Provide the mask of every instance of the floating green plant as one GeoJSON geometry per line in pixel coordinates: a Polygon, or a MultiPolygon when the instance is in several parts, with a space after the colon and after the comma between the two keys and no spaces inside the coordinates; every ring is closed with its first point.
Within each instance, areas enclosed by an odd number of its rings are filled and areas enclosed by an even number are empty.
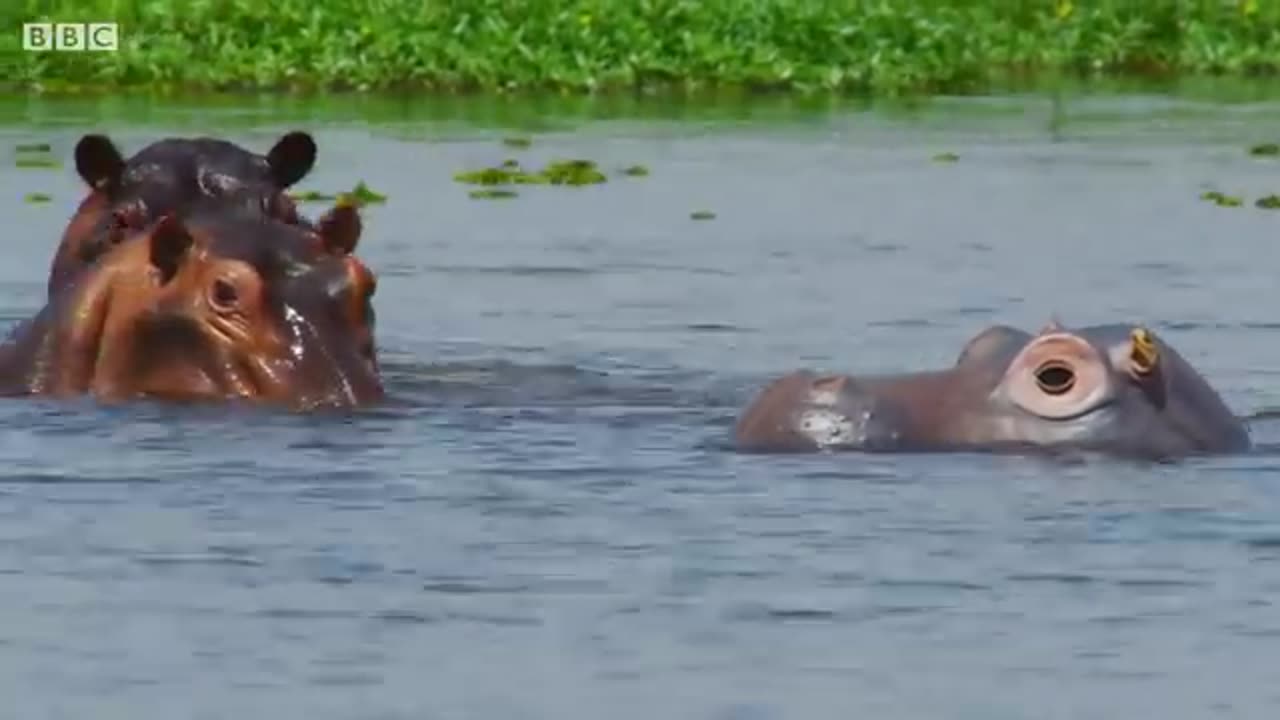
{"type": "Polygon", "coordinates": [[[359,205],[378,204],[385,203],[387,199],[386,195],[371,190],[364,181],[359,181],[353,190],[340,196],[338,200],[346,199],[354,202],[359,205]]]}
{"type": "Polygon", "coordinates": [[[507,137],[502,140],[502,143],[506,146],[516,148],[527,148],[531,146],[532,140],[526,137],[507,137]]]}
{"type": "Polygon", "coordinates": [[[484,189],[480,190],[474,190],[469,193],[470,197],[474,199],[505,199],[514,198],[518,195],[515,191],[504,189],[484,189]]]}
{"type": "Polygon", "coordinates": [[[46,143],[28,143],[24,144],[18,144],[16,147],[16,151],[20,153],[46,153],[51,152],[52,149],[50,144],[46,143]]]}
{"type": "Polygon", "coordinates": [[[1249,154],[1253,156],[1280,156],[1280,143],[1263,143],[1249,148],[1249,154]]]}
{"type": "Polygon", "coordinates": [[[540,171],[530,172],[522,168],[518,162],[513,160],[506,160],[499,166],[470,171],[457,172],[454,176],[454,181],[466,184],[493,186],[514,184],[525,185],[537,184],[576,185],[596,184],[606,182],[607,178],[599,171],[594,162],[587,160],[574,160],[553,162],[540,171]]]}
{"type": "Polygon", "coordinates": [[[934,162],[943,163],[953,163],[959,161],[959,155],[952,152],[944,152],[933,155],[932,159],[934,162]]]}
{"type": "Polygon", "coordinates": [[[1255,203],[1256,207],[1263,209],[1280,209],[1280,195],[1275,194],[1271,194],[1258,199],[1255,203]]]}
{"type": "Polygon", "coordinates": [[[606,176],[599,170],[594,162],[589,160],[565,160],[550,163],[542,172],[551,184],[577,186],[603,183],[607,181],[606,176]]]}
{"type": "Polygon", "coordinates": [[[45,193],[33,192],[25,195],[24,197],[24,201],[30,204],[38,204],[47,203],[52,201],[52,196],[45,193]]]}
{"type": "Polygon", "coordinates": [[[520,172],[516,172],[511,174],[511,183],[521,185],[550,184],[550,178],[544,173],[540,172],[536,173],[520,172]]]}
{"type": "Polygon", "coordinates": [[[312,191],[297,191],[292,193],[291,196],[296,202],[328,202],[336,199],[337,195],[311,190],[312,191]]]}
{"type": "Polygon", "coordinates": [[[294,200],[300,202],[346,202],[361,206],[371,204],[377,204],[386,202],[386,196],[371,190],[364,181],[360,181],[351,191],[333,194],[316,191],[298,191],[290,194],[294,200]]]}
{"type": "Polygon", "coordinates": [[[623,174],[635,177],[649,176],[649,169],[642,165],[633,165],[627,167],[622,170],[623,174]]]}
{"type": "Polygon", "coordinates": [[[505,166],[480,169],[481,170],[459,172],[454,175],[455,181],[467,184],[490,186],[511,184],[516,181],[516,177],[525,174],[514,168],[505,166]]]}
{"type": "Polygon", "coordinates": [[[18,157],[15,162],[16,167],[27,169],[40,169],[57,168],[61,166],[56,159],[49,157],[18,157]]]}
{"type": "Polygon", "coordinates": [[[1218,191],[1207,191],[1201,195],[1201,199],[1213,202],[1218,205],[1224,207],[1239,207],[1243,202],[1241,198],[1227,195],[1218,191]]]}
{"type": "Polygon", "coordinates": [[[716,218],[716,214],[714,212],[703,210],[691,212],[690,218],[694,220],[710,220],[716,218]]]}

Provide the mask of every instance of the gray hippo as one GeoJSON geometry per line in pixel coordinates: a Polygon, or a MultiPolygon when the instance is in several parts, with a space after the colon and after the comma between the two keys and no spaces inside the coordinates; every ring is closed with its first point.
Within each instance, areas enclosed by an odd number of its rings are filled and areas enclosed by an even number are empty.
{"type": "Polygon", "coordinates": [[[1156,459],[1243,451],[1252,447],[1248,431],[1201,375],[1178,353],[1148,328],[1110,323],[1068,330],[1054,320],[1036,335],[1005,325],[990,326],[968,342],[953,366],[943,370],[861,377],[795,371],[768,384],[742,414],[733,432],[736,447],[747,452],[801,452],[823,450],[898,452],[1000,450],[1016,451],[1077,450],[1156,459]]]}

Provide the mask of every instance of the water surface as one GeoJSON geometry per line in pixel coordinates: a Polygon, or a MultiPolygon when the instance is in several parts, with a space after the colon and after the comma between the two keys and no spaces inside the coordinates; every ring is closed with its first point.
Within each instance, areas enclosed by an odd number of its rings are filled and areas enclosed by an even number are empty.
{"type": "Polygon", "coordinates": [[[907,107],[765,103],[704,107],[376,100],[185,102],[23,100],[0,103],[0,143],[49,142],[68,166],[51,172],[0,166],[0,208],[15,220],[0,273],[0,313],[7,324],[38,310],[55,241],[82,191],[68,158],[81,132],[105,129],[130,151],[163,134],[215,133],[264,151],[285,128],[312,128],[322,151],[305,189],[346,190],[362,179],[390,200],[369,210],[359,254],[380,274],[378,332],[393,401],[352,417],[34,401],[0,402],[0,689],[18,718],[734,718],[894,718],[1273,717],[1280,709],[1280,464],[1274,429],[1258,424],[1259,453],[1162,465],[976,456],[738,456],[724,445],[736,412],[769,377],[796,367],[873,372],[950,364],[963,342],[988,324],[1148,322],[1192,360],[1242,415],[1280,406],[1280,213],[1252,208],[1253,198],[1280,190],[1280,161],[1249,158],[1249,143],[1276,139],[1280,102],[1116,94],[1064,99],[1040,95],[936,101],[907,107]],[[473,201],[451,175],[510,157],[535,165],[556,158],[593,158],[613,177],[601,187],[525,189],[512,201],[473,201]],[[1246,196],[1245,208],[1221,208],[1197,199],[1208,188],[1246,196]],[[529,150],[503,147],[500,137],[531,134],[529,150]],[[651,176],[631,179],[613,171],[643,162],[651,176]],[[24,204],[30,191],[51,193],[52,204],[24,204]]]}

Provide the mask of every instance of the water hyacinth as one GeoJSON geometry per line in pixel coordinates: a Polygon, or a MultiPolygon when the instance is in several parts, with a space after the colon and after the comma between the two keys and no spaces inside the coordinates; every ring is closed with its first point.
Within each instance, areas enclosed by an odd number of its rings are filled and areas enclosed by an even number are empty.
{"type": "Polygon", "coordinates": [[[0,34],[0,53],[15,60],[2,81],[19,88],[107,93],[121,87],[172,89],[384,89],[595,92],[666,88],[688,91],[723,88],[890,94],[976,91],[1002,78],[1049,74],[1213,74],[1256,75],[1280,72],[1280,3],[1251,0],[1189,3],[1184,0],[1048,0],[1014,3],[1003,0],[917,0],[909,3],[854,0],[470,0],[305,0],[189,2],[178,0],[58,0],[50,3],[10,2],[0,7],[4,27],[17,28],[24,22],[111,18],[121,24],[119,53],[21,53],[19,32],[0,34]]]}
{"type": "Polygon", "coordinates": [[[477,190],[469,192],[469,196],[474,199],[508,199],[517,197],[519,195],[514,191],[502,189],[486,189],[482,190],[477,190]]]}
{"type": "Polygon", "coordinates": [[[308,191],[293,191],[290,196],[297,202],[331,202],[335,201],[348,202],[360,206],[385,203],[387,199],[386,195],[372,191],[364,181],[359,181],[351,191],[340,193],[326,193],[312,190],[308,191]]]}
{"type": "Polygon", "coordinates": [[[1221,207],[1240,207],[1243,202],[1242,198],[1234,196],[1230,196],[1218,191],[1207,191],[1201,195],[1201,199],[1212,202],[1221,207]]]}
{"type": "Polygon", "coordinates": [[[541,170],[533,171],[524,170],[518,161],[508,159],[498,166],[455,173],[454,178],[458,183],[489,186],[516,184],[533,185],[537,184],[578,186],[604,183],[608,179],[591,160],[564,160],[551,162],[541,170]]]}
{"type": "Polygon", "coordinates": [[[49,157],[20,157],[15,160],[15,167],[22,169],[55,169],[60,167],[60,163],[56,159],[49,157]]]}

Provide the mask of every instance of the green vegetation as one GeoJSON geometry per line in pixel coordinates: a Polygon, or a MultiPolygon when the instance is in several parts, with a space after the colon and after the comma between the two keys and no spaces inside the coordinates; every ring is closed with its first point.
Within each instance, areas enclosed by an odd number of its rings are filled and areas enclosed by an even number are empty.
{"type": "Polygon", "coordinates": [[[24,197],[24,201],[30,204],[42,204],[52,202],[52,196],[45,193],[33,192],[25,195],[24,197]]]}
{"type": "Polygon", "coordinates": [[[633,165],[623,169],[622,172],[625,175],[635,177],[641,177],[648,176],[649,172],[648,168],[642,165],[633,165]]]}
{"type": "Polygon", "coordinates": [[[1258,157],[1263,157],[1280,156],[1280,144],[1276,143],[1266,143],[1252,146],[1249,151],[1251,155],[1258,157]]]}
{"type": "Polygon", "coordinates": [[[1201,199],[1212,202],[1222,207],[1240,207],[1243,201],[1240,197],[1230,196],[1218,191],[1207,191],[1201,195],[1201,199]]]}
{"type": "Polygon", "coordinates": [[[507,199],[517,197],[517,193],[513,191],[502,189],[485,189],[481,190],[475,190],[470,192],[470,197],[474,199],[507,199]]]}
{"type": "Polygon", "coordinates": [[[591,160],[565,160],[552,162],[539,171],[527,171],[515,160],[507,159],[500,166],[460,172],[454,175],[455,181],[466,184],[493,186],[516,184],[528,185],[541,184],[578,186],[605,183],[607,178],[591,160]]]}
{"type": "Polygon", "coordinates": [[[372,204],[381,204],[386,202],[386,195],[372,191],[363,181],[359,181],[353,190],[339,196],[338,202],[351,202],[357,205],[362,206],[372,204]]]}
{"type": "Polygon", "coordinates": [[[371,204],[380,204],[386,202],[386,196],[371,190],[364,181],[359,181],[353,190],[343,193],[324,193],[317,191],[295,191],[289,194],[296,202],[335,202],[350,203],[360,206],[371,204]]]}
{"type": "Polygon", "coordinates": [[[20,169],[53,168],[61,168],[61,163],[51,153],[51,145],[44,143],[31,143],[16,145],[16,153],[15,166],[20,169]]]}
{"type": "Polygon", "coordinates": [[[290,194],[296,202],[330,202],[336,200],[339,195],[330,193],[324,193],[317,191],[296,191],[290,194]]]}
{"type": "Polygon", "coordinates": [[[15,0],[0,4],[0,24],[13,30],[0,34],[0,56],[14,59],[0,83],[56,91],[101,91],[126,86],[149,90],[248,89],[393,89],[509,92],[547,89],[571,92],[673,88],[688,91],[723,88],[892,93],[977,91],[997,82],[1048,75],[1273,75],[1280,72],[1280,2],[1268,0],[790,0],[274,0],[15,0]],[[90,19],[120,22],[120,52],[21,52],[19,26],[23,22],[90,19]]]}
{"type": "MultiPolygon", "coordinates": [[[[1212,202],[1221,207],[1242,207],[1244,203],[1244,198],[1237,196],[1227,195],[1218,191],[1207,191],[1201,195],[1201,199],[1212,202]]],[[[1272,210],[1280,209],[1280,195],[1270,194],[1258,198],[1254,203],[1256,208],[1272,210]]]]}
{"type": "Polygon", "coordinates": [[[570,160],[554,162],[548,165],[541,173],[550,184],[578,186],[592,184],[600,184],[607,181],[606,176],[599,170],[594,162],[589,160],[570,160]]]}
{"type": "Polygon", "coordinates": [[[27,156],[19,156],[15,161],[16,168],[26,169],[43,169],[56,168],[60,167],[60,163],[55,159],[51,157],[27,156]]]}
{"type": "Polygon", "coordinates": [[[953,163],[959,161],[959,155],[952,152],[942,152],[944,153],[939,153],[933,156],[933,161],[939,163],[953,163]]]}
{"type": "Polygon", "coordinates": [[[702,210],[691,213],[690,218],[694,220],[710,220],[715,218],[716,214],[710,211],[702,210]]]}

